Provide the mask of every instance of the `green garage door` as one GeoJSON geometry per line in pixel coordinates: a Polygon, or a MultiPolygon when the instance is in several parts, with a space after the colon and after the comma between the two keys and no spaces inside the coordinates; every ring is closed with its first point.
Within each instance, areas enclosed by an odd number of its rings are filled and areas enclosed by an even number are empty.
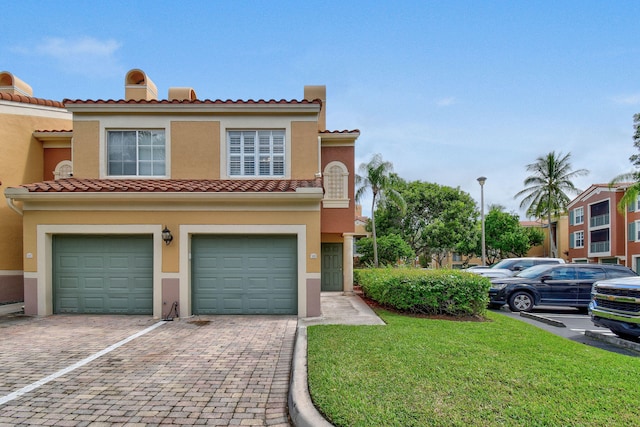
{"type": "Polygon", "coordinates": [[[297,314],[297,241],[295,236],[243,236],[204,235],[192,237],[192,314],[297,314]]]}
{"type": "Polygon", "coordinates": [[[53,237],[53,287],[54,313],[144,314],[153,314],[153,242],[151,236],[58,235],[53,237]]]}

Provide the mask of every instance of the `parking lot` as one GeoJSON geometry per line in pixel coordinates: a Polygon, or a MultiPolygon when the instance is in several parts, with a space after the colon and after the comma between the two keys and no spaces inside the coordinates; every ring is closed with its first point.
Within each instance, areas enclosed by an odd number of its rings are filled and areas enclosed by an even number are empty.
{"type": "Polygon", "coordinates": [[[596,327],[591,321],[586,311],[568,307],[537,306],[529,313],[516,313],[509,310],[508,306],[503,306],[499,312],[513,318],[521,320],[560,336],[583,344],[634,357],[640,357],[640,344],[620,339],[607,329],[596,327]]]}
{"type": "Polygon", "coordinates": [[[54,425],[58,426],[97,425],[251,425],[288,426],[287,399],[289,377],[297,320],[296,316],[217,316],[193,318],[170,322],[157,321],[147,316],[113,316],[57,315],[43,318],[28,318],[16,316],[3,316],[0,325],[0,425],[54,425]]]}

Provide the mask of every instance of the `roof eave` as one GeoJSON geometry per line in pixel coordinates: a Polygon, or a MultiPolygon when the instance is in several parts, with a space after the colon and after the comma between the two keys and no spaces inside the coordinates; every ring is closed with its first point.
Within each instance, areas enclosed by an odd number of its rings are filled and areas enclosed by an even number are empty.
{"type": "Polygon", "coordinates": [[[266,113],[289,114],[318,114],[322,106],[318,103],[305,103],[301,104],[281,103],[171,103],[67,103],[65,105],[68,110],[76,114],[89,113],[170,113],[214,113],[218,114],[231,113],[243,113],[262,114],[266,113]]]}

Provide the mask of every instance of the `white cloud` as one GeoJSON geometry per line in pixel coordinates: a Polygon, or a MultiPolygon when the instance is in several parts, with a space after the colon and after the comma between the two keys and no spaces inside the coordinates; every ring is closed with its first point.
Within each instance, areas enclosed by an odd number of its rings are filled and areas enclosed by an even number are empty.
{"type": "Polygon", "coordinates": [[[447,107],[453,105],[457,103],[457,101],[455,97],[446,97],[438,100],[437,99],[436,105],[442,107],[447,107]]]}
{"type": "Polygon", "coordinates": [[[87,36],[77,38],[47,37],[34,46],[29,47],[21,46],[12,50],[17,53],[28,56],[39,56],[50,57],[57,61],[57,67],[71,74],[80,74],[99,77],[122,73],[123,69],[117,58],[117,54],[122,44],[114,39],[102,40],[87,36]]]}
{"type": "Polygon", "coordinates": [[[640,105],[640,93],[638,93],[634,94],[620,95],[612,98],[613,102],[617,104],[626,105],[640,105]]]}

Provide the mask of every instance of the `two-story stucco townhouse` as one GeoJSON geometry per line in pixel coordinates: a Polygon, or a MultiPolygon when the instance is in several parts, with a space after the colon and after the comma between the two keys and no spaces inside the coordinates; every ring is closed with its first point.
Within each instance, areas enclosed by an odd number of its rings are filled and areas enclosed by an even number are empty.
{"type": "Polygon", "coordinates": [[[18,185],[4,190],[9,204],[22,215],[24,239],[24,277],[25,313],[41,315],[56,313],[118,313],[147,314],[155,316],[212,314],[297,314],[300,318],[321,315],[320,290],[351,290],[355,206],[354,195],[354,150],[359,131],[326,131],[325,86],[305,86],[303,100],[198,100],[192,88],[170,88],[168,99],[158,99],[156,87],[143,70],[133,69],[125,76],[125,100],[64,100],[64,107],[73,114],[72,178],[18,185]]]}
{"type": "MultiPolygon", "coordinates": [[[[56,176],[64,176],[65,171],[70,167],[70,156],[72,117],[61,102],[33,97],[33,88],[10,72],[2,71],[0,77],[0,188],[4,189],[26,183],[52,179],[56,176]],[[45,133],[40,130],[50,130],[45,133]]],[[[0,303],[23,301],[23,273],[22,218],[14,212],[6,202],[4,195],[4,191],[0,191],[0,256],[0,303]]]]}
{"type": "Polygon", "coordinates": [[[621,212],[618,208],[619,203],[630,183],[619,183],[614,185],[604,184],[593,184],[568,204],[569,218],[569,260],[576,262],[612,263],[625,265],[636,271],[640,271],[640,206],[638,202],[621,212]]]}

